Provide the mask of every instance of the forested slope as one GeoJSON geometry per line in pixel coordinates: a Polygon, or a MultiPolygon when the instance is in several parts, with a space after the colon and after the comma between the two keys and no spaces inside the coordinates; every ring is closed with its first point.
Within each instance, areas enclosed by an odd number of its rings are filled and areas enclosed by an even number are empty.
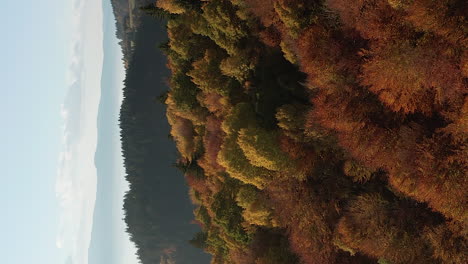
{"type": "Polygon", "coordinates": [[[135,35],[140,25],[142,15],[144,14],[140,9],[140,7],[150,4],[153,1],[149,0],[107,0],[111,3],[115,19],[116,30],[115,35],[120,40],[119,44],[122,49],[124,63],[127,69],[129,60],[130,60],[135,43],[135,35]]]}
{"type": "Polygon", "coordinates": [[[468,113],[467,86],[468,68],[466,0],[418,0],[410,1],[388,0],[220,0],[200,1],[158,0],[154,12],[167,13],[169,41],[165,50],[171,72],[169,96],[166,101],[171,132],[180,153],[179,165],[184,171],[191,190],[192,201],[199,206],[193,213],[204,230],[195,239],[196,244],[213,255],[212,263],[463,263],[468,259],[467,236],[468,227],[467,198],[467,151],[468,113]]]}
{"type": "Polygon", "coordinates": [[[187,186],[181,173],[172,165],[176,158],[176,150],[174,144],[167,136],[169,132],[169,126],[165,118],[165,107],[157,101],[158,96],[167,89],[163,78],[169,74],[164,64],[165,59],[161,52],[156,48],[158,43],[167,39],[164,24],[148,17],[143,17],[135,37],[135,48],[130,59],[124,83],[124,97],[120,113],[120,120],[122,147],[126,176],[130,190],[125,194],[124,201],[125,219],[132,242],[136,245],[139,259],[143,263],[209,263],[209,256],[201,251],[191,246],[188,242],[200,228],[191,222],[193,218],[192,213],[193,208],[189,200],[187,186]]]}

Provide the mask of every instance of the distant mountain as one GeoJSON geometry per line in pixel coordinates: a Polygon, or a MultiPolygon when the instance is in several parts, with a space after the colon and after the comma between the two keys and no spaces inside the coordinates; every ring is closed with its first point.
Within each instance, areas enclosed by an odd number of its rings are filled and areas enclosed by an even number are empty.
{"type": "Polygon", "coordinates": [[[99,105],[97,125],[98,129],[98,139],[95,157],[95,164],[97,171],[97,188],[96,201],[93,219],[93,226],[88,256],[88,264],[94,264],[111,263],[116,264],[121,263],[118,259],[120,248],[120,241],[123,236],[117,233],[117,228],[122,216],[120,204],[117,200],[122,198],[118,193],[121,174],[117,169],[122,165],[117,164],[121,151],[118,147],[119,136],[118,129],[118,121],[119,97],[121,85],[116,78],[115,65],[121,63],[119,58],[114,55],[118,53],[119,46],[115,42],[112,8],[108,2],[103,2],[103,8],[104,56],[101,83],[101,100],[99,105]]]}

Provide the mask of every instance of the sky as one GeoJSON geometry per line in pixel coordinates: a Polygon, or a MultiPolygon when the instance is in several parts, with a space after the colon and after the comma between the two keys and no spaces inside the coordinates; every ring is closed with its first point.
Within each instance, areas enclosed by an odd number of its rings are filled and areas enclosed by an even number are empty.
{"type": "Polygon", "coordinates": [[[2,0],[3,13],[0,17],[0,28],[2,35],[0,46],[2,62],[0,72],[2,94],[0,108],[0,116],[3,123],[0,133],[1,147],[0,166],[6,170],[2,177],[4,189],[0,194],[0,198],[5,204],[0,223],[2,234],[0,241],[0,262],[10,264],[39,263],[56,264],[77,264],[86,263],[91,234],[94,205],[96,194],[96,170],[94,162],[97,140],[97,114],[100,97],[100,89],[103,55],[102,0],[64,0],[22,1],[20,5],[17,0],[2,0]]]}
{"type": "Polygon", "coordinates": [[[59,156],[56,187],[56,195],[59,202],[59,215],[58,232],[55,245],[68,253],[75,264],[87,263],[88,257],[88,249],[91,237],[94,207],[96,196],[96,170],[94,162],[94,154],[97,144],[97,119],[98,107],[101,93],[100,86],[103,56],[102,7],[102,2],[98,0],[74,0],[72,4],[71,25],[72,39],[72,49],[70,59],[70,64],[67,71],[67,80],[68,90],[60,112],[63,122],[62,149],[59,156]]]}

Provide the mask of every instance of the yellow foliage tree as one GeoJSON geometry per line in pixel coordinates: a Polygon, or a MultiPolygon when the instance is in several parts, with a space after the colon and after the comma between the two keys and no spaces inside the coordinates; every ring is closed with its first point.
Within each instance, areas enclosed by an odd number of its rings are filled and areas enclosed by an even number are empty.
{"type": "Polygon", "coordinates": [[[177,148],[183,158],[191,159],[195,151],[195,147],[194,138],[195,135],[193,125],[188,119],[185,119],[176,115],[170,111],[167,111],[167,117],[168,121],[171,126],[171,129],[170,133],[176,143],[177,148]]]}
{"type": "Polygon", "coordinates": [[[220,65],[221,61],[226,55],[222,50],[218,49],[207,49],[203,57],[196,61],[192,65],[193,69],[186,74],[192,78],[192,80],[198,87],[200,89],[207,93],[217,93],[224,96],[228,95],[233,86],[232,79],[222,75],[220,69],[220,65]]]}
{"type": "Polygon", "coordinates": [[[253,108],[250,104],[246,103],[240,103],[235,105],[222,124],[222,128],[224,132],[228,135],[237,135],[240,129],[247,127],[256,123],[255,117],[255,113],[253,108]]]}
{"type": "Polygon", "coordinates": [[[247,185],[240,188],[240,189],[237,195],[236,200],[239,206],[241,206],[244,210],[242,214],[244,218],[249,224],[253,225],[269,227],[274,227],[279,226],[275,219],[273,219],[272,211],[259,196],[256,188],[252,186],[247,185]]]}
{"type": "Polygon", "coordinates": [[[250,62],[244,57],[240,56],[232,56],[225,59],[221,62],[220,67],[221,70],[224,75],[232,77],[241,82],[245,81],[248,77],[249,71],[253,69],[250,62]]]}
{"type": "Polygon", "coordinates": [[[225,167],[230,176],[241,181],[246,184],[251,184],[255,186],[260,189],[263,189],[267,183],[271,180],[271,172],[261,167],[253,166],[245,156],[242,150],[237,143],[237,138],[234,134],[226,137],[217,158],[219,164],[225,167]]]}
{"type": "Polygon", "coordinates": [[[277,138],[279,134],[275,131],[267,131],[258,127],[247,127],[249,128],[244,128],[239,131],[239,136],[237,141],[244,154],[252,165],[265,168],[272,171],[289,171],[292,166],[293,162],[286,153],[282,152],[279,146],[277,138]]]}
{"type": "Polygon", "coordinates": [[[158,7],[165,10],[170,13],[173,14],[181,14],[185,12],[186,11],[184,7],[179,4],[176,0],[157,0],[156,5],[158,7]]]}

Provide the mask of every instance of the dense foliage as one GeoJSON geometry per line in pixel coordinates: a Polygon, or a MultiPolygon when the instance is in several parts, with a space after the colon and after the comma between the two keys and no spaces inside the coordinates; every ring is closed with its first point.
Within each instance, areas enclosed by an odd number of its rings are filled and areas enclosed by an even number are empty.
{"type": "MultiPolygon", "coordinates": [[[[468,258],[468,180],[467,176],[468,106],[467,92],[468,76],[468,3],[462,0],[176,0],[160,0],[152,7],[159,13],[166,12],[169,41],[163,47],[168,59],[170,91],[165,100],[172,136],[179,150],[178,166],[184,171],[193,203],[198,205],[193,214],[203,230],[190,242],[213,255],[212,263],[318,263],[465,263],[468,258]]],[[[135,134],[142,147],[133,147],[144,151],[145,139],[151,139],[151,135],[135,134]]],[[[142,161],[149,154],[141,152],[142,161]]],[[[131,170],[142,170],[138,165],[131,170]]]]}

